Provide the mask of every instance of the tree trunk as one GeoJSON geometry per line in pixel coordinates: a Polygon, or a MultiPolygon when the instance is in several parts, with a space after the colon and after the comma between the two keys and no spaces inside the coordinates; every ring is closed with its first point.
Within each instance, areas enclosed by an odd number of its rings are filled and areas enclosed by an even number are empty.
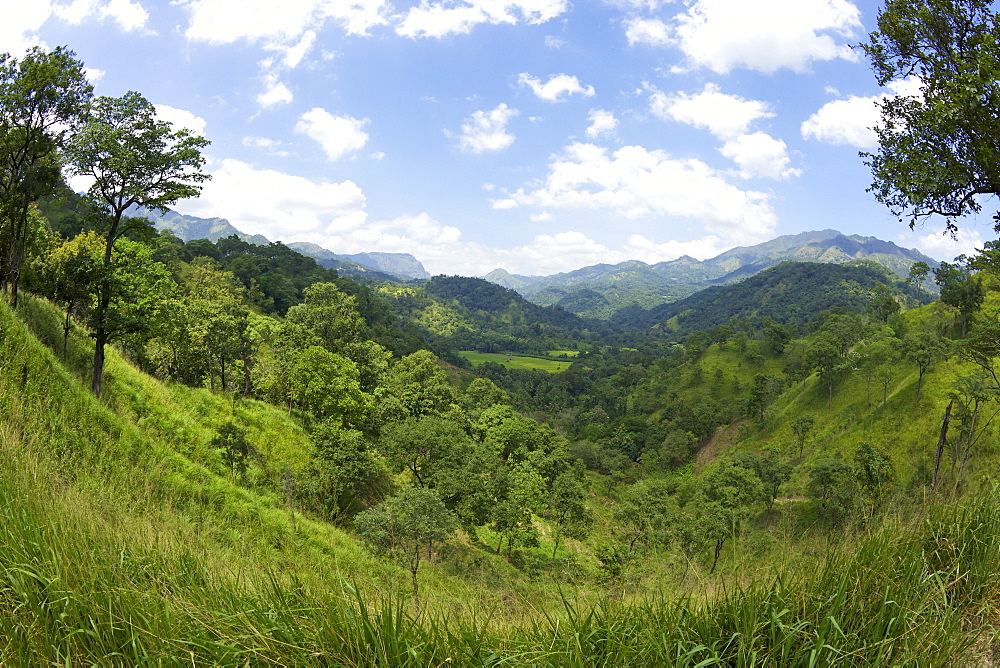
{"type": "Polygon", "coordinates": [[[964,479],[967,463],[969,458],[974,435],[974,431],[978,416],[978,404],[973,413],[970,426],[966,440],[966,444],[961,457],[961,461],[958,474],[954,482],[953,491],[953,495],[957,495],[960,482],[964,479]]]}
{"type": "Polygon", "coordinates": [[[421,545],[415,541],[415,550],[413,559],[411,563],[411,577],[413,593],[414,607],[415,613],[419,615],[420,608],[417,573],[419,568],[420,554],[421,545]]]}
{"type": "Polygon", "coordinates": [[[99,323],[95,332],[95,350],[93,363],[92,382],[92,391],[98,398],[101,396],[105,356],[106,334],[103,323],[99,323]]]}
{"type": "Polygon", "coordinates": [[[724,543],[724,539],[720,539],[716,541],[714,553],[714,558],[712,566],[710,570],[710,574],[713,574],[716,568],[722,548],[724,543]]]}
{"type": "Polygon", "coordinates": [[[936,461],[934,473],[932,481],[932,490],[936,489],[939,479],[939,474],[943,451],[946,441],[950,420],[950,415],[954,400],[951,400],[946,408],[939,437],[936,454],[936,461]]]}

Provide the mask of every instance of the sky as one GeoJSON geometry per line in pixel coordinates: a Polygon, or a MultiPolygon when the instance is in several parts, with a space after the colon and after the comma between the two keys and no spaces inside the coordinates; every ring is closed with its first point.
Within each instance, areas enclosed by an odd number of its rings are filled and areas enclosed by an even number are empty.
{"type": "Polygon", "coordinates": [[[872,178],[858,151],[874,150],[878,99],[914,89],[908,80],[880,89],[858,44],[874,29],[880,4],[867,0],[178,0],[0,0],[0,51],[19,57],[29,46],[69,46],[85,64],[97,95],[119,96],[134,89],[155,104],[159,117],[207,137],[206,169],[212,176],[199,198],[180,202],[173,208],[187,215],[226,218],[241,231],[279,241],[312,241],[336,253],[400,252],[413,254],[431,273],[478,276],[500,267],[517,274],[546,275],[600,263],[667,261],[685,254],[700,259],[783,235],[826,228],[888,240],[946,261],[994,237],[990,216],[961,222],[958,240],[949,239],[940,220],[911,231],[866,192],[872,178]]]}

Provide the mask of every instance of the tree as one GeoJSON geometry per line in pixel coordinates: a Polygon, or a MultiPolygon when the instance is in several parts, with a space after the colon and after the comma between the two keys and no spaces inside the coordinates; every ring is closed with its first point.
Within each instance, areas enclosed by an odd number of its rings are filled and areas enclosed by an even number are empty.
{"type": "Polygon", "coordinates": [[[790,480],[793,467],[789,464],[780,460],[778,451],[772,448],[767,450],[759,456],[752,453],[747,453],[734,459],[737,463],[755,472],[762,484],[762,496],[766,509],[767,514],[770,515],[781,485],[790,480]]]}
{"type": "MultiPolygon", "coordinates": [[[[200,152],[209,142],[185,129],[173,130],[168,122],[157,120],[154,106],[137,92],[130,92],[119,98],[100,97],[95,100],[85,126],[68,142],[65,151],[72,173],[93,179],[85,198],[99,216],[105,242],[104,265],[110,265],[115,244],[128,231],[151,234],[150,222],[146,219],[126,217],[126,211],[135,206],[164,212],[179,200],[198,195],[209,175],[201,171],[205,161],[200,152]]],[[[103,374],[105,345],[111,341],[108,322],[114,317],[110,310],[114,296],[112,284],[104,280],[95,285],[98,296],[93,318],[95,347],[92,381],[92,391],[100,397],[103,374]]]]}
{"type": "Polygon", "coordinates": [[[61,182],[57,152],[77,125],[92,94],[92,88],[87,81],[83,64],[71,51],[62,46],[48,52],[34,46],[20,61],[7,54],[0,54],[0,284],[10,288],[13,304],[16,308],[19,280],[30,234],[29,209],[40,197],[55,193],[61,182]]]}
{"type": "Polygon", "coordinates": [[[893,466],[886,453],[870,443],[866,442],[860,445],[854,457],[854,476],[860,486],[869,498],[870,504],[870,514],[874,515],[886,494],[890,490],[894,477],[894,471],[893,466]]]}
{"type": "Polygon", "coordinates": [[[923,380],[924,376],[931,366],[938,361],[944,352],[944,345],[940,338],[926,332],[921,332],[916,334],[906,336],[903,340],[903,354],[906,359],[917,365],[918,371],[918,382],[916,396],[917,404],[920,400],[923,380]]]}
{"type": "Polygon", "coordinates": [[[714,572],[722,549],[726,540],[738,536],[744,526],[753,516],[753,505],[763,497],[764,485],[754,471],[733,460],[728,460],[713,469],[701,479],[698,494],[694,502],[697,509],[697,521],[701,524],[705,537],[714,544],[714,557],[710,572],[714,572]]]}
{"type": "Polygon", "coordinates": [[[818,505],[822,513],[820,519],[832,526],[840,524],[847,516],[853,507],[855,483],[854,472],[851,466],[839,460],[833,459],[824,459],[810,469],[810,477],[807,487],[807,496],[818,505]]]}
{"type": "Polygon", "coordinates": [[[378,484],[383,472],[380,462],[361,432],[344,428],[337,420],[331,419],[318,424],[312,434],[315,451],[309,467],[299,483],[299,494],[313,500],[324,515],[333,518],[351,510],[359,500],[370,500],[380,490],[378,484]]]}
{"type": "Polygon", "coordinates": [[[434,489],[408,487],[400,493],[377,506],[358,514],[354,520],[354,527],[359,536],[377,551],[393,556],[406,565],[410,571],[415,609],[419,612],[420,605],[417,575],[424,549],[430,550],[434,543],[445,541],[457,529],[457,522],[453,514],[447,509],[434,489]]]}
{"type": "Polygon", "coordinates": [[[901,307],[892,291],[883,282],[877,282],[872,291],[872,296],[868,305],[868,309],[876,321],[882,323],[886,323],[891,316],[899,312],[901,307]]]}
{"type": "Polygon", "coordinates": [[[63,354],[66,358],[68,338],[73,315],[88,306],[91,296],[91,286],[95,284],[100,276],[101,269],[102,238],[93,231],[83,233],[72,239],[64,242],[50,253],[46,260],[45,272],[47,276],[48,290],[52,298],[65,306],[63,354]]]}
{"type": "Polygon", "coordinates": [[[878,17],[877,28],[862,47],[872,64],[878,83],[883,86],[909,78],[919,84],[918,94],[886,96],[880,104],[882,121],[876,129],[880,146],[876,153],[862,153],[874,176],[870,191],[898,217],[907,220],[911,226],[933,215],[944,218],[947,231],[956,231],[955,219],[981,210],[980,197],[1000,194],[1000,163],[997,159],[996,137],[1000,135],[1000,25],[989,0],[888,0],[878,17]]]}
{"type": "Polygon", "coordinates": [[[954,264],[943,262],[934,271],[935,281],[940,287],[940,298],[942,302],[958,309],[962,335],[962,339],[967,336],[969,318],[971,314],[979,310],[985,297],[985,289],[980,279],[973,274],[964,256],[959,256],[954,264]]]}
{"type": "Polygon", "coordinates": [[[223,458],[235,477],[241,477],[247,471],[249,459],[254,456],[258,456],[258,452],[248,440],[246,431],[238,427],[230,421],[226,421],[219,429],[216,435],[211,442],[211,446],[222,451],[223,458]]]}
{"type": "Polygon", "coordinates": [[[925,262],[919,261],[914,263],[910,266],[908,276],[906,280],[907,284],[911,285],[917,290],[918,299],[922,297],[922,286],[930,272],[930,266],[925,262]]]}
{"type": "Polygon", "coordinates": [[[586,506],[587,491],[582,476],[582,469],[567,471],[555,477],[549,490],[548,515],[554,525],[553,536],[554,534],[552,558],[554,561],[561,539],[565,536],[582,540],[588,535],[593,522],[593,516],[586,506]]]}
{"type": "Polygon", "coordinates": [[[799,457],[802,456],[807,436],[812,429],[815,423],[815,417],[811,414],[802,414],[793,419],[790,426],[798,445],[799,453],[799,457]]]}

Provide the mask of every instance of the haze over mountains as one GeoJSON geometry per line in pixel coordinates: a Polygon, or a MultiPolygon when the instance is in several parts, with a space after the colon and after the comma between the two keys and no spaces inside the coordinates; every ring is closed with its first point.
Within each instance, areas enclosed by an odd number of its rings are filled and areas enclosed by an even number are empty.
{"type": "MultiPolygon", "coordinates": [[[[755,246],[736,247],[704,262],[686,255],[671,261],[652,264],[634,260],[615,264],[599,264],[548,276],[515,275],[499,268],[482,277],[486,280],[516,291],[529,300],[543,306],[554,305],[572,313],[589,317],[608,318],[621,308],[634,305],[646,310],[672,302],[709,287],[734,283],[786,261],[842,264],[856,262],[876,263],[905,279],[912,263],[923,261],[933,268],[938,262],[916,250],[903,248],[891,242],[857,235],[844,235],[833,229],[782,236],[755,246]]],[[[315,259],[324,267],[336,269],[348,275],[366,276],[374,280],[423,280],[431,277],[419,260],[409,253],[370,252],[351,254],[339,254],[313,243],[291,242],[286,246],[315,259]]],[[[243,234],[223,218],[204,219],[172,212],[162,215],[153,212],[141,211],[159,229],[168,230],[185,241],[202,238],[212,241],[232,235],[259,245],[270,243],[264,236],[243,234]]]]}

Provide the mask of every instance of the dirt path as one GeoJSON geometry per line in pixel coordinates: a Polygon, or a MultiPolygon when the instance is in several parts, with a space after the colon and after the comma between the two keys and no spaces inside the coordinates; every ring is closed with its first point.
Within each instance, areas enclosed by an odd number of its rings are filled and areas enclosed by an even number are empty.
{"type": "Polygon", "coordinates": [[[740,427],[744,421],[739,421],[730,425],[718,428],[709,440],[699,447],[695,456],[694,467],[696,474],[700,472],[706,465],[726,450],[736,441],[740,427]]]}

